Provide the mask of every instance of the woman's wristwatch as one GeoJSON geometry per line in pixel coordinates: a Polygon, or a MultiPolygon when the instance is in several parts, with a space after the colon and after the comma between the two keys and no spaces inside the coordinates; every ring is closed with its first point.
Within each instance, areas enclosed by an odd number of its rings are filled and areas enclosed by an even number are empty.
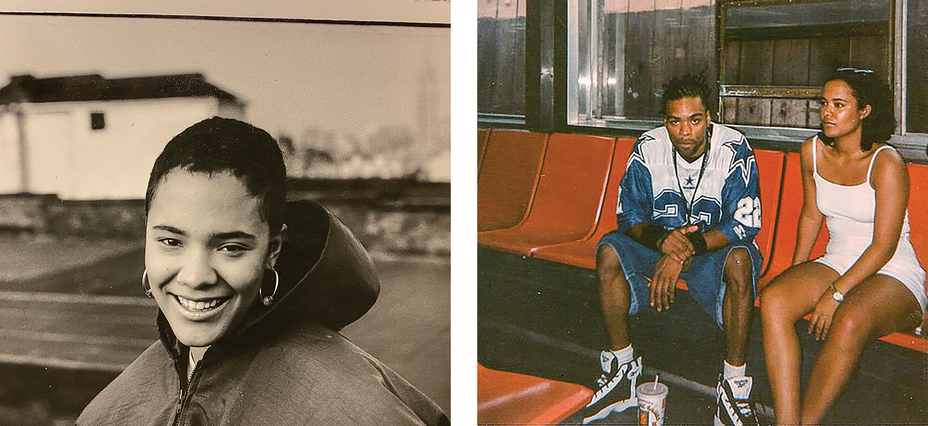
{"type": "Polygon", "coordinates": [[[832,293],[832,297],[835,301],[839,303],[843,302],[844,298],[844,294],[837,290],[837,289],[834,283],[830,283],[830,289],[832,293]]]}

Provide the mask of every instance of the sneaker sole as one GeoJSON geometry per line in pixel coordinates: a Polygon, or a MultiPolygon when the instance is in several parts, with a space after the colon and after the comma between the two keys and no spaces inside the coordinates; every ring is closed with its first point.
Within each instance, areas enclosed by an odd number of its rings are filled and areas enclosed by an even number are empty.
{"type": "Polygon", "coordinates": [[[587,424],[593,421],[603,419],[613,413],[621,413],[632,407],[637,407],[637,398],[633,398],[617,402],[605,407],[594,415],[587,417],[582,420],[582,424],[587,424]]]}

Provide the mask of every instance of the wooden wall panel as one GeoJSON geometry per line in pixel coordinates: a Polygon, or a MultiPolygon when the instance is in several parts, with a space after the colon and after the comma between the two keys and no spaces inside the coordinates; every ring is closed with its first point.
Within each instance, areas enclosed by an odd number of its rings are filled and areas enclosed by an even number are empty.
{"type": "Polygon", "coordinates": [[[766,94],[765,90],[791,86],[810,87],[821,87],[837,68],[852,66],[878,70],[885,80],[892,70],[886,69],[892,50],[888,44],[889,36],[883,35],[886,30],[877,23],[872,25],[834,25],[830,28],[790,27],[747,29],[742,28],[729,30],[722,52],[722,84],[747,86],[741,97],[723,98],[722,122],[752,125],[817,128],[820,126],[818,100],[812,100],[806,95],[791,95],[783,92],[766,94]],[[752,86],[761,92],[752,92],[752,86]]]}
{"type": "MultiPolygon", "coordinates": [[[[624,86],[617,86],[621,90],[615,94],[623,98],[614,101],[605,97],[604,102],[620,105],[624,102],[624,116],[632,118],[654,118],[660,116],[660,96],[663,86],[673,77],[704,71],[711,81],[716,74],[716,60],[715,39],[711,32],[715,17],[715,7],[683,8],[680,0],[656,0],[653,4],[654,10],[624,13],[617,13],[616,19],[607,18],[604,25],[619,27],[620,15],[624,17],[625,29],[620,36],[624,45],[624,86]]],[[[618,57],[619,49],[606,51],[607,58],[618,57]]],[[[609,39],[614,36],[606,30],[602,32],[609,39]]],[[[620,72],[620,67],[615,67],[614,73],[620,72]]],[[[710,106],[716,107],[714,98],[710,106]]],[[[615,73],[616,81],[622,81],[615,73]]]]}
{"type": "Polygon", "coordinates": [[[682,9],[681,14],[685,51],[684,63],[690,64],[697,72],[705,68],[710,79],[718,74],[713,71],[717,68],[716,45],[716,38],[714,34],[715,22],[715,8],[706,6],[682,9]]]}
{"type": "Polygon", "coordinates": [[[808,122],[807,127],[815,129],[819,128],[821,124],[820,115],[820,103],[817,101],[808,101],[808,122]]]}
{"type": "Polygon", "coordinates": [[[772,81],[773,57],[773,40],[762,40],[760,41],[746,41],[742,43],[739,75],[740,79],[736,84],[760,85],[769,85],[772,81]]]}
{"type": "Polygon", "coordinates": [[[850,50],[849,65],[854,67],[867,68],[878,71],[880,77],[885,79],[888,75],[887,64],[888,54],[886,42],[886,38],[881,36],[866,36],[862,37],[852,37],[850,40],[850,50]]]}
{"type": "Polygon", "coordinates": [[[771,124],[775,126],[798,127],[805,127],[807,123],[807,115],[808,101],[799,99],[772,99],[771,124]]]}
{"type": "Polygon", "coordinates": [[[772,84],[777,85],[787,85],[800,86],[809,84],[809,39],[785,39],[774,41],[773,51],[770,60],[773,68],[772,84]]]}
{"type": "Polygon", "coordinates": [[[840,39],[836,38],[824,38],[810,40],[809,72],[810,70],[809,85],[814,86],[822,86],[837,68],[847,66],[849,63],[850,44],[847,38],[840,39]]]}
{"type": "Polygon", "coordinates": [[[721,119],[723,123],[737,123],[738,103],[738,99],[733,97],[723,97],[721,101],[722,101],[722,114],[723,114],[721,119]]]}
{"type": "Polygon", "coordinates": [[[740,98],[738,104],[737,123],[741,124],[756,125],[769,125],[771,121],[771,100],[762,98],[740,98]]]}
{"type": "Polygon", "coordinates": [[[729,84],[741,81],[740,72],[741,46],[741,41],[736,41],[734,42],[729,42],[724,50],[723,65],[724,73],[722,77],[722,82],[729,84]]]}

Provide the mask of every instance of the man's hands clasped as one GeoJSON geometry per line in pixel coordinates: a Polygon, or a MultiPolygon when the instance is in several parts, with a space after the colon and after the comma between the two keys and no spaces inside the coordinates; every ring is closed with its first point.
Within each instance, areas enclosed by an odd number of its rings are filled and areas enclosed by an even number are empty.
{"type": "Polygon", "coordinates": [[[685,263],[694,255],[695,249],[686,235],[699,230],[695,224],[675,229],[667,234],[659,243],[661,256],[655,267],[654,278],[649,281],[650,295],[650,305],[661,311],[669,308],[674,301],[676,283],[685,263]]]}

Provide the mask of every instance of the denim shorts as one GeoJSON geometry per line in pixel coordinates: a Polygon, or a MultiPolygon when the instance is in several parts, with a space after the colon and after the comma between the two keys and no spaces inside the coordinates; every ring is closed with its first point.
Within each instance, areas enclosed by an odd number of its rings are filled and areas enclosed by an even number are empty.
{"type": "MultiPolygon", "coordinates": [[[[692,258],[688,271],[680,273],[680,279],[685,280],[690,294],[709,315],[714,317],[718,326],[722,328],[722,303],[726,286],[723,280],[725,263],[731,251],[737,248],[743,248],[747,250],[752,261],[753,289],[756,296],[759,276],[762,265],[762,257],[754,242],[746,244],[735,244],[692,258]]],[[[647,277],[653,277],[655,267],[660,257],[659,253],[638,243],[626,235],[614,231],[602,237],[597,246],[597,253],[604,244],[612,247],[618,258],[631,289],[629,315],[635,315],[641,306],[650,306],[650,293],[647,277]]]]}

